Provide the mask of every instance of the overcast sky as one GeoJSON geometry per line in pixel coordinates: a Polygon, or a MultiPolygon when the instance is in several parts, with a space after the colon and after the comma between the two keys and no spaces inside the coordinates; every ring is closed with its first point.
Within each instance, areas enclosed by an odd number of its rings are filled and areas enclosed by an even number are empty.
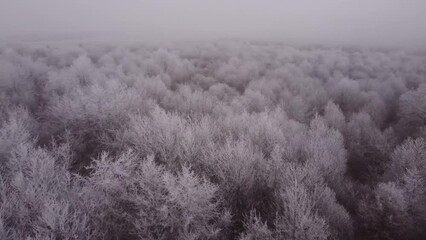
{"type": "Polygon", "coordinates": [[[15,35],[26,35],[35,34],[47,36],[61,34],[100,34],[111,33],[119,35],[134,36],[149,40],[192,40],[226,38],[235,38],[255,40],[266,40],[320,44],[345,44],[391,46],[426,46],[426,0],[256,0],[112,0],[0,0],[0,37],[15,35]]]}

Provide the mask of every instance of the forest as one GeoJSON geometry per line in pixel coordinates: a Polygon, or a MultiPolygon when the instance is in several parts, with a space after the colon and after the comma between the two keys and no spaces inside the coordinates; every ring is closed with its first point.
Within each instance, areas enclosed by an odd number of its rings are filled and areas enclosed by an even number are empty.
{"type": "Polygon", "coordinates": [[[0,45],[0,240],[76,240],[85,239],[126,240],[136,239],[183,240],[230,239],[243,240],[359,240],[426,239],[426,52],[350,47],[296,47],[275,43],[232,41],[215,41],[156,45],[140,44],[118,45],[85,43],[59,44],[19,44],[5,43],[0,45]]]}

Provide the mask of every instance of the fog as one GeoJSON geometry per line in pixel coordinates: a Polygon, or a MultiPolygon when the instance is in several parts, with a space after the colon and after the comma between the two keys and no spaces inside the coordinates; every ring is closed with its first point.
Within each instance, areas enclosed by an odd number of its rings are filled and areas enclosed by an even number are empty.
{"type": "Polygon", "coordinates": [[[426,21],[426,1],[420,0],[325,0],[315,1],[301,0],[297,1],[281,0],[251,1],[236,0],[232,1],[216,0],[149,1],[137,0],[120,1],[116,0],[76,0],[72,1],[60,0],[39,0],[35,1],[15,0],[1,0],[0,15],[0,38],[38,36],[48,37],[53,36],[96,36],[110,38],[124,38],[150,41],[232,39],[261,40],[308,44],[342,44],[375,46],[426,47],[426,31],[424,25],[426,21]]]}
{"type": "Polygon", "coordinates": [[[426,22],[426,3],[415,0],[323,0],[265,1],[181,0],[172,1],[112,0],[0,0],[0,240],[76,240],[146,240],[255,240],[426,240],[426,83],[426,31],[422,25],[426,22]]]}

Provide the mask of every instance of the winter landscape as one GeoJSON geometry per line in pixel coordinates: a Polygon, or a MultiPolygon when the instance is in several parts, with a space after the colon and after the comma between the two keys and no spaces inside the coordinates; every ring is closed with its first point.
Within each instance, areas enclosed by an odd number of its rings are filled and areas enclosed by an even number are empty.
{"type": "Polygon", "coordinates": [[[245,6],[242,1],[205,1],[206,6],[195,1],[152,3],[146,1],[126,3],[110,0],[91,3],[44,0],[33,3],[6,0],[0,13],[0,53],[0,240],[82,240],[86,239],[127,240],[135,239],[190,240],[224,239],[253,240],[369,240],[426,239],[426,46],[426,31],[418,21],[426,4],[420,1],[345,1],[348,6],[333,0],[326,4],[331,10],[314,10],[321,5],[308,0],[297,4],[290,1],[252,1],[245,6]],[[333,12],[339,7],[352,17],[363,18],[362,10],[383,12],[383,16],[364,20],[377,28],[388,21],[395,24],[372,37],[369,28],[356,28],[354,22],[334,23],[335,30],[313,30],[315,18],[302,17],[308,14],[328,21],[327,15],[346,19],[346,14],[333,12]],[[63,35],[67,17],[75,16],[80,11],[81,16],[71,33],[81,30],[90,33],[97,29],[112,31],[135,23],[119,41],[114,34],[100,34],[96,37],[63,35]],[[272,30],[280,30],[278,22],[269,29],[261,28],[271,20],[258,11],[263,9],[284,22],[287,18],[297,24],[283,24],[283,35],[273,35],[272,30]],[[202,11],[224,14],[217,26],[208,15],[199,25],[190,22],[202,11]],[[306,8],[308,12],[301,17],[280,15],[285,2],[291,10],[306,8]],[[334,33],[345,33],[343,26],[353,26],[354,36],[330,41],[334,33]],[[137,22],[138,12],[130,7],[137,8],[155,19],[150,23],[137,22]],[[38,21],[43,14],[52,11],[48,6],[57,6],[57,13],[38,21]],[[177,8],[171,17],[158,9],[177,8]],[[204,25],[222,27],[224,32],[207,29],[204,25]],[[141,36],[133,34],[136,27],[141,26],[141,36]],[[303,34],[290,30],[291,26],[302,29],[303,34]],[[256,17],[260,18],[257,25],[248,24],[256,17]],[[194,30],[208,32],[201,38],[194,30]],[[185,27],[171,21],[181,19],[185,27]],[[88,19],[91,13],[102,20],[88,19]],[[142,36],[152,33],[148,42],[142,36]],[[117,18],[107,21],[108,13],[117,18]],[[24,20],[11,24],[21,15],[24,20]],[[36,26],[43,28],[37,36],[36,26]],[[235,6],[242,7],[244,15],[235,6]]]}

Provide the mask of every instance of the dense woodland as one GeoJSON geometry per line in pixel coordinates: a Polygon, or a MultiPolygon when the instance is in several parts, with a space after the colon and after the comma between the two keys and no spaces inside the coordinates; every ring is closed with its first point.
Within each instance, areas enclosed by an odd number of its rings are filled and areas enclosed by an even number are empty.
{"type": "Polygon", "coordinates": [[[260,240],[426,239],[426,54],[393,50],[311,47],[299,48],[273,44],[221,41],[212,43],[186,43],[158,46],[140,45],[54,44],[2,44],[0,51],[0,239],[52,240],[91,239],[173,239],[190,240],[219,239],[260,240]]]}

